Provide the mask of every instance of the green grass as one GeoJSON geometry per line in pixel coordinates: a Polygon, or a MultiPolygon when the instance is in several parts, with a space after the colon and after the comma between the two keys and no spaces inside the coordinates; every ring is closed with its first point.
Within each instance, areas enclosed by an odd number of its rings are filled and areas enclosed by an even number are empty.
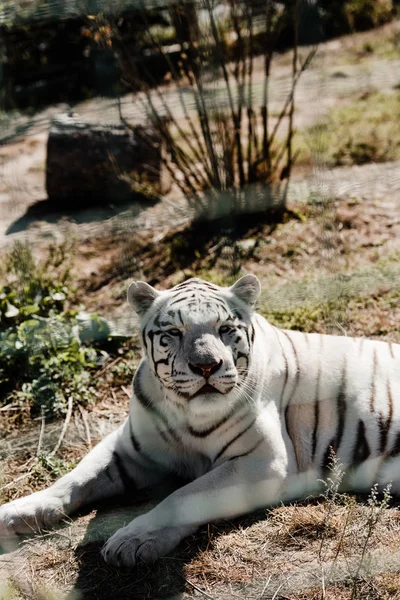
{"type": "MultiPolygon", "coordinates": [[[[374,304],[384,307],[388,310],[394,310],[400,303],[400,266],[397,255],[387,259],[378,261],[373,267],[368,267],[356,270],[351,273],[305,279],[299,282],[291,283],[270,289],[261,294],[258,310],[273,324],[282,328],[306,331],[315,331],[318,325],[329,328],[338,324],[346,327],[348,316],[368,307],[368,302],[374,300],[374,304]]],[[[375,332],[383,335],[388,331],[375,332]]]]}
{"type": "Polygon", "coordinates": [[[333,109],[328,118],[308,129],[304,136],[304,141],[300,162],[307,162],[309,158],[308,154],[321,156],[329,167],[357,165],[373,162],[382,162],[399,159],[400,155],[400,91],[396,90],[392,93],[371,92],[337,109],[333,109]]]}

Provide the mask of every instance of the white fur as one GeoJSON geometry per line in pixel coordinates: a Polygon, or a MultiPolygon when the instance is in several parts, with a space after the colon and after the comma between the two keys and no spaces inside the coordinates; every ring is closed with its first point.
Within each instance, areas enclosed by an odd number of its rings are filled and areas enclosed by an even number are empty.
{"type": "Polygon", "coordinates": [[[167,292],[158,293],[143,283],[132,284],[129,291],[129,302],[140,315],[142,333],[148,344],[149,326],[155,346],[146,353],[138,370],[128,420],[87,455],[75,469],[46,490],[0,507],[0,535],[4,537],[48,527],[85,504],[123,492],[131,480],[138,489],[154,483],[167,473],[178,473],[192,481],[171,494],[155,508],[116,532],[105,545],[102,556],[111,564],[131,566],[139,560],[152,561],[169,552],[186,536],[208,521],[236,516],[280,501],[297,498],[319,489],[325,460],[331,444],[348,474],[346,485],[355,489],[369,489],[376,481],[383,486],[392,480],[395,493],[400,491],[398,435],[400,431],[400,346],[374,341],[280,331],[251,310],[260,289],[258,280],[250,274],[230,288],[208,288],[199,279],[167,292]],[[207,379],[216,392],[199,394],[205,382],[202,364],[219,366],[207,379]],[[238,327],[227,333],[225,323],[230,311],[238,311],[238,327]],[[223,304],[207,303],[207,294],[215,294],[223,304]],[[247,341],[253,327],[255,332],[254,343],[249,346],[247,341]]]}

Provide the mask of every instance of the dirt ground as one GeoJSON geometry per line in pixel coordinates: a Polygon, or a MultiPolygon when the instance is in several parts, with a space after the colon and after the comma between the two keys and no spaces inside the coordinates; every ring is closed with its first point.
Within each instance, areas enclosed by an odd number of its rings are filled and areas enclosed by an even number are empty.
{"type": "MultiPolygon", "coordinates": [[[[135,323],[125,301],[127,281],[135,276],[165,288],[195,274],[225,285],[245,271],[259,275],[263,288],[258,310],[279,326],[297,329],[370,337],[400,342],[400,162],[372,164],[327,170],[320,157],[295,172],[288,192],[288,210],[280,222],[267,224],[251,219],[234,228],[220,221],[201,229],[190,227],[191,207],[174,192],[155,206],[106,207],[80,211],[56,210],[45,198],[45,153],[49,118],[58,110],[53,108],[40,116],[26,135],[0,147],[0,242],[4,251],[15,239],[29,239],[40,254],[50,242],[75,237],[75,280],[86,307],[113,319],[120,330],[133,332],[135,323]]],[[[299,600],[330,599],[400,599],[400,524],[397,504],[339,495],[272,509],[231,522],[209,525],[180,545],[176,552],[151,567],[142,566],[127,572],[107,567],[100,558],[101,543],[121,524],[151,507],[148,498],[136,499],[133,509],[128,499],[98,507],[65,522],[59,529],[19,541],[0,557],[0,599],[59,599],[80,600],[184,598],[299,600]]],[[[398,57],[371,53],[364,48],[398,32],[397,22],[379,30],[323,44],[299,91],[297,127],[306,127],[336,104],[346,102],[356,93],[374,86],[388,91],[400,82],[398,57]]],[[[55,422],[43,426],[38,422],[7,432],[0,441],[0,457],[3,466],[1,493],[4,500],[48,486],[49,478],[36,456],[40,436],[43,452],[53,450],[64,423],[55,422]]],[[[129,380],[115,382],[110,375],[96,405],[73,416],[57,460],[72,467],[87,450],[125,418],[128,408],[129,380]]],[[[97,107],[87,103],[75,109],[88,118],[101,114],[112,119],[116,107],[104,99],[97,107]]],[[[288,58],[281,56],[272,75],[276,96],[287,86],[288,58]]]]}

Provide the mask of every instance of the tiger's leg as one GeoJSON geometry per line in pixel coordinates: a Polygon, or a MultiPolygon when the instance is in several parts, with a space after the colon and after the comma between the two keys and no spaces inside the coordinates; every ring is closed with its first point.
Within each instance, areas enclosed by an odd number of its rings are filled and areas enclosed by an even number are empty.
{"type": "Polygon", "coordinates": [[[127,422],[103,440],[69,473],[54,483],[51,487],[11,502],[0,507],[0,539],[16,533],[30,533],[53,525],[67,515],[89,503],[141,488],[158,480],[162,476],[154,468],[154,463],[150,464],[136,441],[129,433],[129,423],[127,422]]]}
{"type": "Polygon", "coordinates": [[[119,566],[132,566],[139,561],[151,562],[168,553],[185,537],[195,532],[200,525],[216,520],[235,517],[278,502],[282,497],[284,484],[287,477],[287,460],[285,455],[268,462],[268,454],[262,444],[258,449],[258,453],[229,460],[171,494],[151,511],[135,519],[131,523],[117,531],[107,542],[102,551],[103,556],[107,563],[119,566]]]}

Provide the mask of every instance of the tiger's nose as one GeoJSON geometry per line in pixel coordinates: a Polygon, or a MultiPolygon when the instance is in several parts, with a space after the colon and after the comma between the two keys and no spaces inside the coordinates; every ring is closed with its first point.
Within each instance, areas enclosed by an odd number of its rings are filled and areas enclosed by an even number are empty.
{"type": "Polygon", "coordinates": [[[207,378],[216,372],[221,366],[223,361],[221,359],[219,362],[215,362],[204,364],[199,363],[197,364],[193,364],[189,363],[189,367],[194,373],[202,376],[207,378]]]}

